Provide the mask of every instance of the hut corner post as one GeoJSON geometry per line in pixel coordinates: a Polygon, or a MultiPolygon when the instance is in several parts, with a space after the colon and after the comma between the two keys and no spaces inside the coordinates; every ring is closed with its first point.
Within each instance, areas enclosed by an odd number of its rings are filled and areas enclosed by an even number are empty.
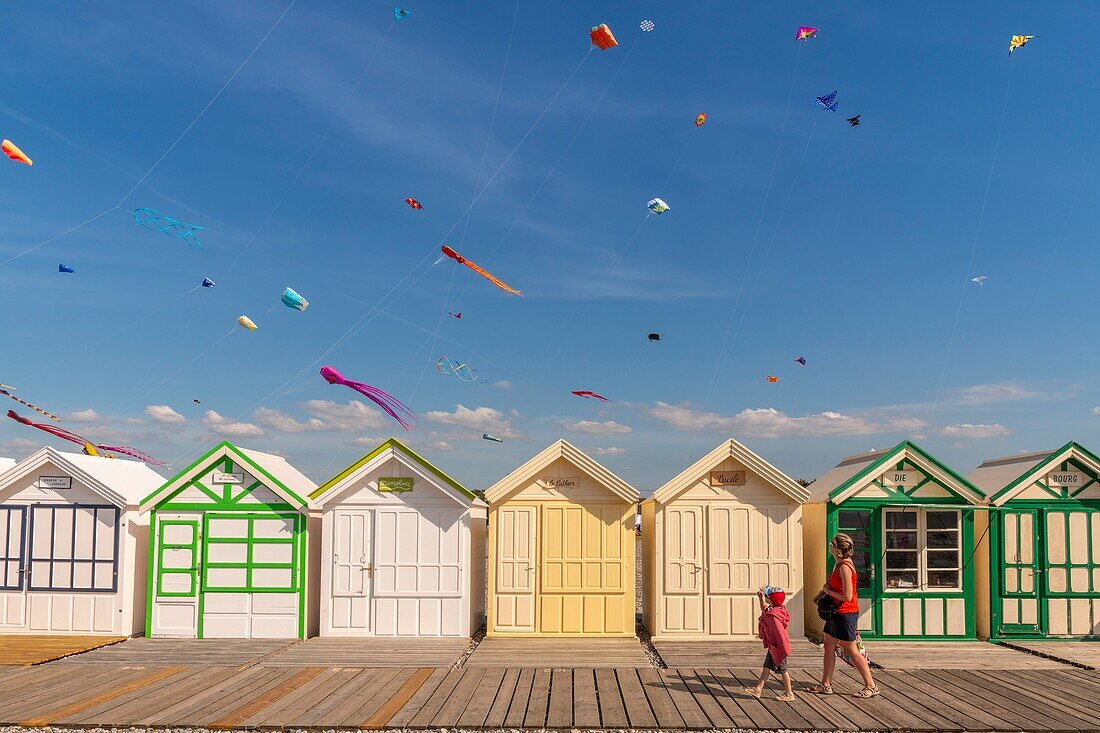
{"type": "Polygon", "coordinates": [[[975,592],[976,635],[981,640],[988,640],[991,635],[991,550],[993,544],[991,539],[990,524],[993,520],[991,511],[974,510],[974,534],[977,540],[973,549],[973,565],[975,592]]]}
{"type": "Polygon", "coordinates": [[[659,581],[659,571],[656,554],[656,538],[657,534],[656,517],[656,501],[651,499],[641,503],[641,537],[642,553],[638,560],[642,565],[643,624],[651,635],[660,635],[663,630],[658,625],[656,602],[656,591],[659,581]]]}
{"type": "Polygon", "coordinates": [[[804,606],[805,634],[809,637],[819,640],[823,638],[823,623],[817,613],[817,606],[811,599],[826,581],[826,561],[825,554],[828,540],[827,536],[826,503],[813,503],[802,506],[804,570],[804,590],[806,595],[804,606]]]}

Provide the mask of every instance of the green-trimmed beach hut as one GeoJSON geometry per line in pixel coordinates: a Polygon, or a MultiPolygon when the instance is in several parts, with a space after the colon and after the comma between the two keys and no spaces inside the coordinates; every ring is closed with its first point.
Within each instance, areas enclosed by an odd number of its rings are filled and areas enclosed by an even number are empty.
{"type": "Polygon", "coordinates": [[[967,477],[990,496],[990,550],[991,636],[1003,638],[1046,638],[1051,637],[1100,638],[1100,458],[1073,441],[1055,450],[1028,453],[985,461],[967,477]]]}
{"type": "Polygon", "coordinates": [[[150,636],[205,638],[303,638],[306,633],[306,530],[309,495],[317,486],[280,456],[243,449],[224,441],[142,500],[141,509],[152,513],[148,586],[147,632],[150,636]]]}
{"type": "MultiPolygon", "coordinates": [[[[806,590],[821,588],[834,564],[826,546],[835,532],[849,533],[856,545],[854,560],[858,575],[860,608],[859,627],[862,636],[886,639],[933,640],[977,639],[979,607],[978,589],[981,564],[973,562],[988,519],[982,509],[986,498],[979,489],[909,440],[892,448],[848,457],[809,486],[811,497],[803,508],[806,590]]],[[[808,634],[820,636],[823,625],[813,604],[806,603],[806,626],[808,634]]]]}

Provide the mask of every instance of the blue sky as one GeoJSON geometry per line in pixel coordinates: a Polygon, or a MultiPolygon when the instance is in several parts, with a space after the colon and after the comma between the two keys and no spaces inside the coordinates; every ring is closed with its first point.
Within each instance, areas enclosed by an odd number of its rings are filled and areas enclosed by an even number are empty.
{"type": "MultiPolygon", "coordinates": [[[[372,2],[297,2],[258,48],[287,3],[24,4],[10,11],[13,33],[0,50],[5,76],[0,133],[23,147],[35,166],[0,165],[0,263],[106,210],[103,216],[0,266],[5,301],[0,379],[96,441],[133,444],[181,468],[221,437],[285,455],[314,479],[324,480],[394,431],[471,487],[486,487],[558,436],[568,438],[648,493],[731,434],[794,476],[814,477],[846,455],[912,438],[964,473],[986,457],[1100,440],[1094,283],[1100,275],[1091,224],[1098,190],[1094,45],[1086,29],[1100,21],[1100,8],[1083,2],[1035,3],[577,3],[417,1],[409,20],[395,25],[390,6],[372,2]],[[392,393],[419,413],[419,427],[411,434],[316,374],[323,363],[392,393]],[[125,209],[151,207],[205,228],[201,251],[139,226],[125,209]],[[511,297],[449,261],[431,266],[445,242],[526,294],[511,297]],[[470,385],[438,374],[431,364],[443,354],[477,368],[482,382],[470,385]],[[608,22],[621,45],[590,52],[588,28],[608,22]],[[277,298],[288,284],[311,301],[304,314],[284,308],[277,298]],[[254,49],[255,53],[189,132],[152,168],[254,49]],[[813,98],[838,88],[840,115],[814,108],[813,98]],[[1018,32],[1041,36],[1009,58],[1007,40],[1018,32]],[[821,28],[819,38],[796,45],[793,32],[802,23],[821,28]],[[645,202],[658,195],[672,211],[647,219],[645,202]],[[607,405],[569,395],[586,388],[610,397],[607,405]],[[241,313],[260,324],[254,333],[234,326],[241,313]],[[401,201],[410,195],[426,207],[413,213],[401,201]],[[485,431],[506,437],[503,445],[480,440],[485,431]],[[218,287],[191,292],[205,275],[218,287]]],[[[0,426],[0,454],[19,457],[52,437],[5,420],[0,426]]]]}

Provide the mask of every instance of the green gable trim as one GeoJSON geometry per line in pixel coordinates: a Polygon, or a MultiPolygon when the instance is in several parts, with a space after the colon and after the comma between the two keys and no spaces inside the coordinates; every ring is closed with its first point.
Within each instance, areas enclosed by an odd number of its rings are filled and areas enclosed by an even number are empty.
{"type": "MultiPolygon", "coordinates": [[[[828,500],[833,501],[854,486],[870,476],[876,475],[886,470],[889,465],[893,464],[902,465],[900,457],[906,450],[923,458],[931,464],[944,472],[959,485],[972,492],[979,498],[986,498],[984,493],[956,472],[944,464],[911,441],[905,440],[883,455],[830,492],[828,500]]],[[[957,494],[950,486],[942,486],[948,491],[957,494]]],[[[922,501],[918,497],[912,501],[922,501]]]]}
{"type": "Polygon", "coordinates": [[[476,499],[476,495],[397,439],[390,438],[322,485],[308,496],[313,500],[321,496],[361,467],[383,453],[388,449],[392,448],[405,454],[423,468],[472,501],[476,499]]]}
{"type": "MultiPolygon", "coordinates": [[[[1071,441],[1053,452],[1019,477],[1002,489],[992,495],[991,501],[995,503],[1003,496],[1009,494],[1021,486],[1025,486],[1036,481],[1037,477],[1048,472],[1054,463],[1054,458],[1068,450],[1075,451],[1100,465],[1100,458],[1074,441],[1071,441]]],[[[1085,468],[1083,465],[1078,467],[1085,468]]]]}

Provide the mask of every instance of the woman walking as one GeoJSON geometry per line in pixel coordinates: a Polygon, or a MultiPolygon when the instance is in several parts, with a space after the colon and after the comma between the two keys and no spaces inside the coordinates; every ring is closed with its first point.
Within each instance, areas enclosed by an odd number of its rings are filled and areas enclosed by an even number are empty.
{"type": "Polygon", "coordinates": [[[835,667],[837,646],[843,650],[861,676],[865,687],[853,695],[860,698],[869,698],[879,695],[880,691],[873,679],[867,659],[856,647],[859,607],[857,589],[857,574],[852,558],[854,544],[849,534],[837,533],[830,542],[829,550],[834,560],[834,567],[827,582],[813,599],[815,603],[827,597],[835,602],[836,612],[826,620],[824,628],[824,655],[821,682],[808,688],[808,692],[828,695],[833,693],[831,682],[835,667]]]}

